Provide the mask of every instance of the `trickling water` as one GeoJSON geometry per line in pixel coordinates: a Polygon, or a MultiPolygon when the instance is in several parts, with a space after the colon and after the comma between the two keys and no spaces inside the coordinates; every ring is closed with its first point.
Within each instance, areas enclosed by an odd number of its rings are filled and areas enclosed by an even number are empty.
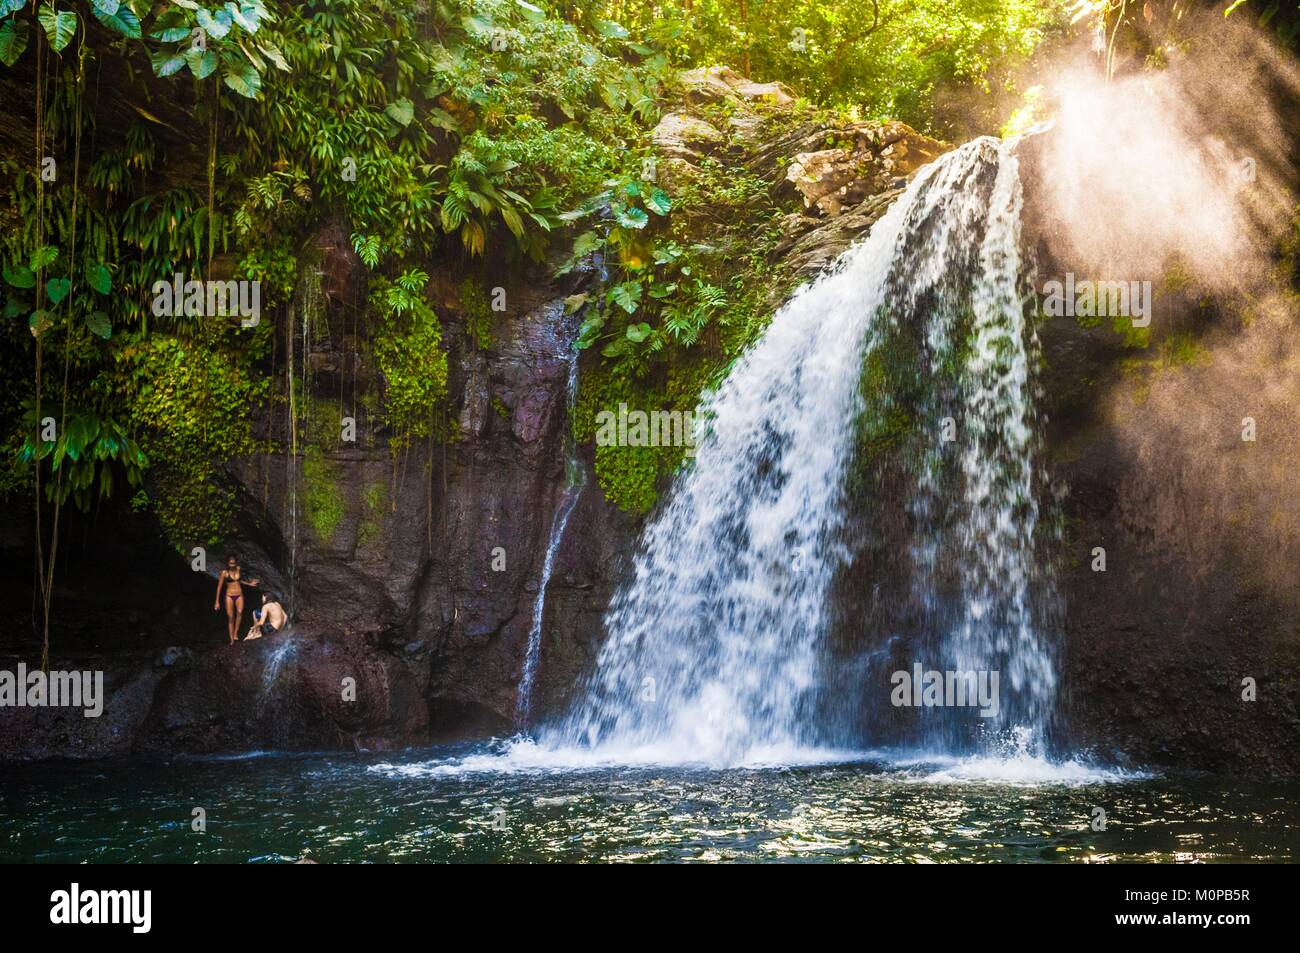
{"type": "MultiPolygon", "coordinates": [[[[275,636],[263,637],[275,641],[267,649],[262,658],[263,664],[262,679],[254,710],[254,715],[261,716],[269,703],[275,696],[273,692],[286,662],[295,654],[296,641],[289,635],[282,633],[275,636]]],[[[261,645],[266,646],[266,642],[262,640],[261,645]]]]}
{"type": "Polygon", "coordinates": [[[531,711],[532,697],[540,656],[546,592],[553,569],[555,557],[563,538],[568,521],[585,485],[585,469],[579,456],[570,425],[577,398],[578,376],[578,353],[572,349],[568,356],[566,395],[566,418],[564,423],[565,485],[553,517],[534,604],[523,669],[517,693],[516,724],[522,728],[528,725],[531,711]]]}
{"type": "Polygon", "coordinates": [[[318,325],[324,308],[324,298],[321,287],[322,271],[318,268],[304,273],[300,279],[294,302],[290,306],[287,333],[286,385],[288,402],[288,425],[289,451],[286,458],[288,525],[288,589],[284,606],[290,615],[294,614],[298,568],[299,530],[299,501],[298,484],[303,475],[301,456],[304,449],[300,442],[301,427],[312,419],[311,404],[311,368],[312,328],[318,325]],[[295,374],[295,323],[296,311],[301,313],[301,333],[298,360],[301,364],[301,378],[295,374]]]}
{"type": "Polygon", "coordinates": [[[288,537],[289,544],[287,605],[292,606],[296,590],[298,535],[298,458],[294,360],[294,306],[291,302],[289,309],[286,338],[286,385],[288,405],[288,423],[289,451],[286,456],[287,520],[289,528],[288,537]]]}
{"type": "Polygon", "coordinates": [[[279,643],[273,646],[265,656],[262,683],[259,700],[265,699],[275,684],[286,660],[293,654],[295,643],[288,635],[279,635],[271,638],[279,638],[279,643]]]}
{"type": "MultiPolygon", "coordinates": [[[[545,748],[594,747],[611,756],[733,765],[783,757],[801,750],[859,745],[873,738],[860,706],[844,705],[830,687],[831,586],[853,552],[846,524],[845,474],[857,451],[861,422],[891,410],[892,395],[862,397],[864,362],[907,327],[925,325],[921,349],[934,366],[918,418],[930,444],[915,475],[916,563],[933,566],[950,540],[958,545],[963,608],[956,624],[942,631],[910,633],[909,642],[933,650],[924,667],[1005,668],[1013,695],[996,727],[1032,726],[1036,731],[1050,709],[1054,679],[1051,660],[1035,634],[1029,602],[1034,527],[1031,395],[1018,247],[1020,190],[1015,160],[1000,142],[982,138],[944,156],[922,171],[865,240],[847,252],[830,272],[793,297],[701,410],[709,424],[693,463],[643,534],[630,580],[616,596],[606,617],[608,635],[587,688],[568,717],[541,735],[545,748]],[[959,465],[942,446],[934,412],[947,406],[966,431],[957,438],[959,465]],[[946,380],[938,370],[959,361],[946,380]]],[[[926,626],[950,621],[938,610],[926,613],[926,626]]],[[[857,687],[887,697],[889,684],[857,687]]]]}

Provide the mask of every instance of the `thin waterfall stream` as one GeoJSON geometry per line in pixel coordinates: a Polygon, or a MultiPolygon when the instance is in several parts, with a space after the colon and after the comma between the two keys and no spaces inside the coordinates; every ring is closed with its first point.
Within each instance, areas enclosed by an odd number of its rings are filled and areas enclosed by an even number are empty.
{"type": "Polygon", "coordinates": [[[516,723],[520,728],[529,726],[535,685],[540,659],[546,594],[558,550],[563,540],[568,522],[586,484],[585,466],[579,456],[570,423],[577,400],[578,386],[578,351],[570,349],[567,356],[566,392],[566,413],[564,418],[562,442],[565,466],[565,481],[552,520],[532,613],[532,619],[516,704],[516,723]]]}

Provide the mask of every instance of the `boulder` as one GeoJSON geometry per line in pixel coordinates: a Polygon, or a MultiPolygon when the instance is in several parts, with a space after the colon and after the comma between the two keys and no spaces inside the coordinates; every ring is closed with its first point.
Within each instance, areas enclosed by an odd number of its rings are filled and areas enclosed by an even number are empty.
{"type": "Polygon", "coordinates": [[[789,89],[779,82],[759,83],[749,80],[727,66],[714,66],[690,70],[681,74],[678,82],[686,102],[695,105],[716,102],[731,98],[738,98],[752,102],[764,102],[779,106],[791,104],[796,100],[789,89]]]}
{"type": "Polygon", "coordinates": [[[947,150],[945,144],[915,132],[902,123],[889,122],[878,124],[859,124],[829,132],[826,138],[845,145],[796,154],[786,170],[786,178],[799,192],[807,209],[815,208],[822,214],[833,217],[888,188],[890,184],[908,177],[947,150]]]}

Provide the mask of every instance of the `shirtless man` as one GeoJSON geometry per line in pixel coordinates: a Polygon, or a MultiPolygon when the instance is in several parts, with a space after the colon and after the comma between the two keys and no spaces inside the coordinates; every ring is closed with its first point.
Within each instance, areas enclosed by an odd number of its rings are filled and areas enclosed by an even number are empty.
{"type": "Polygon", "coordinates": [[[263,594],[263,605],[261,610],[253,610],[254,624],[247,633],[245,641],[256,639],[264,635],[271,635],[283,628],[287,620],[286,615],[280,603],[271,594],[263,594]]]}

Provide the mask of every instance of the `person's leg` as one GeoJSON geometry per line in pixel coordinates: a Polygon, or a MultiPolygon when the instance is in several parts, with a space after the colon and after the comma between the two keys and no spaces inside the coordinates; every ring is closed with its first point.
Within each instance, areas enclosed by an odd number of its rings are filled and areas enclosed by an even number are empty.
{"type": "Polygon", "coordinates": [[[239,622],[238,616],[242,614],[242,596],[232,596],[227,597],[226,603],[228,622],[228,637],[231,644],[237,641],[237,635],[239,622]]]}

